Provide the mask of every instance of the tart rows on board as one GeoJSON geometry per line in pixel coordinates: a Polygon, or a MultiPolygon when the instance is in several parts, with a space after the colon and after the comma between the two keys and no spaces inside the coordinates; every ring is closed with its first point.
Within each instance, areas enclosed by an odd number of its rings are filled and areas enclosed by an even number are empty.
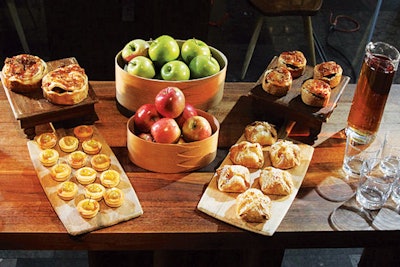
{"type": "Polygon", "coordinates": [[[100,210],[100,206],[99,202],[103,200],[108,207],[116,208],[122,205],[124,201],[124,194],[122,190],[118,188],[120,181],[120,174],[117,170],[111,169],[111,160],[109,156],[102,152],[102,143],[93,137],[93,127],[86,125],[81,125],[74,128],[73,135],[69,135],[58,138],[56,134],[52,132],[39,134],[35,139],[41,150],[38,156],[40,163],[49,169],[50,175],[53,180],[59,183],[57,190],[57,194],[59,198],[65,201],[70,201],[74,199],[78,196],[79,187],[84,188],[84,199],[78,202],[76,206],[78,211],[83,218],[88,219],[95,217],[100,210]],[[61,158],[60,153],[66,154],[61,158]],[[58,145],[59,150],[55,147],[58,145]]]}
{"type": "MultiPolygon", "coordinates": [[[[292,86],[293,80],[302,76],[305,72],[307,60],[301,51],[287,51],[281,53],[278,58],[276,67],[265,71],[262,81],[262,86],[263,90],[272,95],[279,97],[285,96],[292,86]]],[[[332,89],[336,87],[341,81],[343,71],[340,65],[333,61],[327,61],[316,65],[313,69],[313,77],[304,82],[301,87],[301,98],[304,104],[315,107],[325,107],[329,101],[332,89]]]]}
{"type": "Polygon", "coordinates": [[[28,94],[38,90],[42,90],[44,98],[48,100],[50,103],[62,105],[73,105],[82,102],[88,95],[88,78],[84,69],[77,64],[72,64],[65,66],[61,66],[53,70],[49,70],[47,63],[40,57],[28,54],[21,54],[8,58],[6,58],[1,72],[5,86],[10,90],[14,92],[28,94]]]}
{"type": "Polygon", "coordinates": [[[237,193],[236,200],[236,215],[240,218],[251,223],[260,223],[270,219],[273,215],[270,210],[272,201],[270,196],[286,196],[292,193],[294,189],[294,185],[292,175],[288,170],[300,165],[301,159],[300,147],[291,141],[278,139],[275,127],[267,122],[263,121],[255,121],[245,127],[244,134],[244,140],[232,145],[229,151],[229,158],[232,164],[226,164],[218,168],[216,172],[218,191],[229,193],[237,193]],[[259,175],[252,183],[250,178],[251,173],[258,171],[259,175]],[[266,164],[269,159],[270,165],[266,164]],[[267,154],[263,153],[267,150],[267,154]]]}

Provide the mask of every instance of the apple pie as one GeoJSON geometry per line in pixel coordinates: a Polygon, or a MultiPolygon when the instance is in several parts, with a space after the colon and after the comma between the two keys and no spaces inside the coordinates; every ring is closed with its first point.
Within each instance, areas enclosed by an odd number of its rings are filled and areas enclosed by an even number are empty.
{"type": "Polygon", "coordinates": [[[258,143],[253,143],[246,141],[242,141],[236,144],[235,144],[230,148],[229,155],[230,159],[234,164],[241,165],[245,166],[249,168],[261,168],[264,163],[264,157],[261,145],[258,143]]]}
{"type": "Polygon", "coordinates": [[[53,148],[56,145],[57,141],[57,137],[55,133],[51,132],[47,132],[39,135],[36,139],[37,144],[38,144],[41,149],[53,148]]]}
{"type": "Polygon", "coordinates": [[[105,154],[96,154],[98,155],[94,155],[91,160],[91,164],[94,169],[98,171],[103,171],[107,170],[110,166],[111,165],[111,161],[110,157],[105,154]]]}
{"type": "Polygon", "coordinates": [[[51,177],[56,181],[60,182],[69,179],[70,175],[71,175],[72,171],[71,167],[68,164],[64,163],[58,163],[51,168],[50,173],[51,177]]]}
{"type": "Polygon", "coordinates": [[[65,105],[73,105],[81,102],[87,97],[88,93],[88,78],[83,68],[82,68],[77,64],[72,64],[60,67],[47,73],[42,80],[42,84],[43,94],[46,99],[50,102],[54,104],[65,105]]]}
{"type": "Polygon", "coordinates": [[[42,150],[39,155],[39,159],[43,166],[49,167],[55,165],[57,162],[59,158],[59,154],[57,150],[51,148],[47,148],[49,149],[42,150]]]}
{"type": "Polygon", "coordinates": [[[274,125],[267,123],[269,122],[261,121],[256,121],[246,126],[245,129],[244,134],[247,141],[254,143],[258,143],[263,146],[267,145],[271,145],[276,142],[277,138],[277,132],[274,126],[274,125]]]}
{"type": "Polygon", "coordinates": [[[297,78],[303,75],[305,71],[307,61],[304,55],[301,51],[287,51],[283,52],[279,55],[278,60],[277,66],[280,67],[284,67],[288,69],[293,79],[297,78]]]}
{"type": "Polygon", "coordinates": [[[250,184],[250,173],[248,168],[244,166],[240,165],[225,165],[219,168],[218,168],[216,172],[218,177],[217,182],[217,186],[220,191],[227,192],[243,192],[249,188],[250,184]]]}
{"type": "Polygon", "coordinates": [[[91,199],[98,201],[99,201],[102,199],[105,192],[105,190],[104,186],[98,183],[90,183],[92,184],[88,184],[85,188],[85,197],[91,199]]]}
{"type": "Polygon", "coordinates": [[[95,139],[88,139],[90,140],[85,140],[82,144],[82,148],[84,152],[90,155],[98,154],[101,151],[102,147],[102,143],[95,139]]]}
{"type": "Polygon", "coordinates": [[[87,158],[87,154],[83,152],[78,150],[79,151],[75,151],[68,155],[68,159],[67,157],[68,162],[72,168],[77,169],[81,168],[82,167],[86,164],[87,158]]]}
{"type": "Polygon", "coordinates": [[[65,181],[60,184],[57,189],[57,194],[61,199],[66,200],[70,200],[72,199],[77,195],[78,191],[78,186],[73,182],[69,181],[65,181]]]}
{"type": "Polygon", "coordinates": [[[271,204],[271,199],[267,196],[262,193],[259,189],[255,188],[251,188],[238,195],[236,199],[236,212],[239,217],[244,220],[248,222],[257,223],[261,223],[266,221],[270,219],[271,215],[271,210],[270,212],[271,204]]]}
{"type": "Polygon", "coordinates": [[[83,218],[88,219],[95,217],[98,213],[100,209],[100,205],[98,202],[98,201],[91,199],[84,199],[77,203],[77,209],[80,214],[83,218]]]}
{"type": "Polygon", "coordinates": [[[124,200],[124,193],[119,188],[113,187],[114,188],[107,189],[104,195],[104,199],[106,204],[110,207],[116,208],[122,205],[124,200]]]}
{"type": "Polygon", "coordinates": [[[100,181],[102,185],[108,188],[111,188],[117,186],[120,182],[120,173],[115,170],[105,170],[107,171],[102,172],[100,176],[100,181]]]}
{"type": "Polygon", "coordinates": [[[276,168],[283,169],[289,169],[294,167],[300,165],[301,158],[301,154],[300,147],[291,141],[285,140],[278,140],[275,144],[271,145],[270,150],[270,158],[272,166],[276,168]]]}
{"type": "Polygon", "coordinates": [[[97,176],[97,171],[90,167],[82,167],[76,171],[75,175],[79,183],[85,185],[89,184],[94,182],[97,176]]]}
{"type": "Polygon", "coordinates": [[[261,188],[261,190],[264,194],[271,195],[290,195],[293,190],[294,186],[291,174],[287,171],[276,168],[270,166],[265,168],[260,171],[259,179],[259,183],[261,188]]]}
{"type": "Polygon", "coordinates": [[[63,136],[59,141],[59,146],[61,150],[67,153],[73,152],[74,151],[78,148],[79,144],[79,142],[77,138],[73,136],[63,136]]]}
{"type": "Polygon", "coordinates": [[[88,125],[80,125],[76,127],[75,127],[73,131],[75,136],[80,140],[78,141],[82,141],[90,139],[93,135],[94,131],[92,127],[88,125]]]}

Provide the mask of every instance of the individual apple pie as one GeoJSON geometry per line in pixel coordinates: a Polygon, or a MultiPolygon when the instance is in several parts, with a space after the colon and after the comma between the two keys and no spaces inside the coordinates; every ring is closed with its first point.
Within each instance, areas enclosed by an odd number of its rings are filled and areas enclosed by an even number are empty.
{"type": "Polygon", "coordinates": [[[95,217],[98,213],[100,209],[100,205],[97,200],[91,199],[84,199],[77,203],[77,209],[80,214],[83,218],[88,219],[95,217]]]}
{"type": "Polygon", "coordinates": [[[279,140],[270,147],[270,156],[271,162],[273,167],[281,169],[289,169],[299,165],[301,160],[301,154],[300,147],[292,142],[287,140],[279,140]]]}
{"type": "Polygon", "coordinates": [[[55,133],[51,132],[47,132],[39,135],[36,139],[36,141],[41,149],[53,148],[57,143],[57,137],[55,133]]]}
{"type": "Polygon", "coordinates": [[[78,148],[79,144],[79,140],[76,137],[72,136],[63,136],[59,141],[59,146],[61,150],[67,153],[73,152],[74,151],[78,148]]]}
{"type": "Polygon", "coordinates": [[[100,181],[102,185],[108,188],[111,188],[117,186],[120,182],[120,173],[115,170],[105,170],[107,171],[102,172],[100,176],[100,181]]]}
{"type": "Polygon", "coordinates": [[[83,141],[82,146],[83,151],[88,154],[91,155],[97,154],[101,151],[102,147],[102,143],[95,139],[90,139],[88,140],[83,141]]]}
{"type": "Polygon", "coordinates": [[[94,182],[97,176],[97,171],[90,167],[82,167],[76,171],[75,175],[79,183],[85,185],[89,184],[94,182]]]}
{"type": "Polygon", "coordinates": [[[261,188],[261,190],[264,194],[271,195],[290,195],[293,190],[294,186],[291,174],[287,171],[269,166],[260,171],[259,179],[259,183],[261,188]]]}
{"type": "Polygon", "coordinates": [[[116,208],[122,205],[124,200],[124,193],[119,188],[113,187],[114,188],[107,189],[104,195],[104,199],[106,204],[110,207],[116,208]]]}
{"type": "Polygon", "coordinates": [[[50,171],[51,176],[54,180],[59,182],[64,181],[66,181],[70,177],[72,170],[70,166],[68,164],[64,163],[58,163],[52,167],[50,171]]]}
{"type": "Polygon", "coordinates": [[[72,168],[77,169],[81,168],[81,167],[85,166],[87,159],[87,154],[81,151],[75,151],[68,155],[68,162],[72,168]]]}
{"type": "Polygon", "coordinates": [[[98,183],[90,183],[92,184],[88,184],[85,188],[85,197],[91,199],[98,201],[99,201],[102,199],[105,192],[105,187],[102,185],[98,183]]]}
{"type": "Polygon", "coordinates": [[[82,142],[83,141],[89,139],[93,136],[93,133],[94,131],[92,127],[88,125],[82,125],[75,127],[73,131],[75,136],[82,142]]]}
{"type": "Polygon", "coordinates": [[[69,181],[65,181],[60,184],[57,189],[57,194],[61,199],[66,200],[70,200],[74,198],[77,194],[78,190],[78,185],[73,182],[69,181]]]}
{"type": "Polygon", "coordinates": [[[261,145],[258,143],[253,143],[246,141],[242,141],[233,145],[230,149],[229,157],[234,164],[241,165],[245,166],[249,168],[261,168],[264,163],[264,157],[261,145]]]}
{"type": "Polygon", "coordinates": [[[110,166],[111,165],[111,161],[110,157],[105,154],[96,154],[98,155],[94,155],[91,160],[91,164],[94,169],[98,171],[103,171],[107,170],[110,166]]]}
{"type": "Polygon", "coordinates": [[[43,166],[49,167],[55,165],[57,162],[59,158],[59,154],[57,150],[51,148],[47,148],[49,149],[42,150],[39,155],[39,159],[43,166]]]}
{"type": "Polygon", "coordinates": [[[267,145],[271,145],[276,142],[277,138],[277,132],[274,126],[265,121],[256,121],[246,126],[245,129],[244,134],[247,141],[254,143],[258,143],[263,146],[267,145]]]}

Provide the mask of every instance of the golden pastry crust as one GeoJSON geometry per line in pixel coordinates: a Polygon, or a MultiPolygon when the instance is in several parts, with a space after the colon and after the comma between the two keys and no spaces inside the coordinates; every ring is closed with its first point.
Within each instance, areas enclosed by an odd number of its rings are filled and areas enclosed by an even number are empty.
{"type": "Polygon", "coordinates": [[[57,144],[57,136],[55,133],[51,132],[45,132],[47,133],[43,133],[38,136],[37,135],[36,141],[41,149],[45,149],[52,148],[57,144]]]}
{"type": "Polygon", "coordinates": [[[278,58],[277,66],[280,67],[284,67],[288,69],[291,74],[293,79],[297,78],[304,74],[307,62],[307,61],[304,55],[301,51],[287,51],[281,53],[278,58]]]}
{"type": "Polygon", "coordinates": [[[120,182],[120,173],[114,170],[107,170],[103,172],[102,172],[100,176],[100,181],[102,185],[108,188],[116,187],[120,182]]]}
{"type": "Polygon", "coordinates": [[[92,184],[88,184],[85,188],[85,197],[91,199],[98,201],[99,201],[103,198],[105,191],[105,190],[104,186],[98,183],[90,183],[92,184]]]}
{"type": "Polygon", "coordinates": [[[271,195],[288,195],[293,192],[294,186],[292,176],[288,171],[283,170],[272,167],[269,166],[260,171],[259,182],[261,190],[264,194],[271,195]]]}
{"type": "Polygon", "coordinates": [[[75,136],[81,141],[87,140],[91,138],[93,135],[94,131],[92,127],[88,125],[81,125],[76,127],[75,127],[73,131],[75,136]]]}
{"type": "Polygon", "coordinates": [[[289,70],[285,67],[278,67],[276,68],[267,70],[264,74],[264,77],[262,81],[262,86],[263,90],[272,95],[280,97],[286,95],[288,91],[289,91],[292,85],[292,76],[289,70]]]}
{"type": "Polygon", "coordinates": [[[263,146],[267,145],[271,145],[276,142],[277,138],[277,132],[274,126],[274,125],[267,123],[269,122],[261,121],[256,121],[246,126],[245,129],[244,133],[246,140],[252,143],[258,143],[263,146]]]}
{"type": "Polygon", "coordinates": [[[83,218],[88,219],[95,217],[98,213],[100,209],[100,205],[99,205],[98,201],[91,199],[82,199],[77,205],[77,209],[80,214],[83,218]]]}
{"type": "Polygon", "coordinates": [[[292,142],[287,140],[278,140],[275,144],[271,145],[269,153],[272,166],[276,168],[283,169],[289,169],[294,167],[300,165],[301,158],[301,154],[300,147],[292,142]]]}
{"type": "Polygon", "coordinates": [[[26,54],[21,54],[10,58],[6,58],[1,72],[3,77],[2,79],[5,85],[9,90],[20,93],[29,93],[40,89],[42,81],[42,79],[48,71],[48,66],[42,59],[37,56],[26,54]]]}
{"type": "Polygon", "coordinates": [[[82,167],[76,171],[75,175],[79,183],[85,185],[89,184],[94,182],[97,176],[97,171],[90,167],[82,167]]]}
{"type": "Polygon", "coordinates": [[[315,107],[323,107],[327,105],[329,101],[331,93],[331,89],[328,83],[325,82],[321,80],[312,79],[308,79],[310,80],[305,81],[302,86],[301,89],[301,98],[303,102],[307,105],[315,107]]]}
{"type": "Polygon", "coordinates": [[[72,170],[70,166],[68,164],[64,163],[58,163],[51,168],[50,172],[51,176],[54,180],[59,182],[64,181],[66,181],[70,176],[72,172],[72,170]]]}
{"type": "Polygon", "coordinates": [[[217,169],[216,174],[217,172],[217,186],[220,191],[225,192],[243,192],[249,188],[250,184],[250,173],[248,168],[244,166],[240,165],[225,165],[217,169]]]}
{"type": "Polygon", "coordinates": [[[82,146],[83,151],[88,154],[92,155],[97,154],[101,151],[102,147],[102,143],[95,139],[90,139],[88,140],[83,141],[82,146]]]}
{"type": "Polygon", "coordinates": [[[104,171],[108,169],[111,165],[111,161],[110,157],[105,154],[96,154],[98,155],[94,155],[91,160],[91,164],[94,169],[98,171],[104,171]]]}
{"type": "Polygon", "coordinates": [[[322,80],[328,83],[332,89],[333,88],[335,87],[340,83],[342,76],[343,70],[341,66],[335,62],[333,61],[329,61],[327,62],[323,62],[319,64],[316,65],[313,70],[313,78],[315,79],[322,80]]]}
{"type": "Polygon", "coordinates": [[[271,199],[267,196],[262,193],[259,189],[251,188],[238,195],[236,199],[236,212],[239,217],[244,220],[248,222],[257,223],[261,223],[266,221],[270,219],[271,215],[271,210],[270,212],[271,204],[271,199]]]}
{"type": "Polygon", "coordinates": [[[87,159],[87,154],[81,151],[74,151],[68,155],[68,162],[72,168],[77,169],[81,168],[84,166],[85,166],[87,159]]]}
{"type": "Polygon", "coordinates": [[[125,197],[123,192],[119,188],[113,187],[114,188],[107,189],[104,195],[104,199],[106,204],[110,207],[116,208],[122,205],[125,197]]]}
{"type": "Polygon", "coordinates": [[[69,181],[65,181],[60,184],[57,189],[57,194],[61,199],[66,200],[70,200],[72,199],[77,195],[78,191],[78,186],[73,182],[69,181]]]}
{"type": "Polygon", "coordinates": [[[57,150],[51,148],[47,148],[49,149],[42,150],[39,155],[39,159],[43,166],[49,167],[55,165],[57,162],[59,158],[59,154],[57,150]]]}
{"type": "Polygon", "coordinates": [[[261,145],[258,143],[253,143],[246,141],[241,141],[230,148],[229,154],[230,160],[234,163],[232,164],[242,165],[249,168],[261,168],[264,163],[264,157],[261,145]]]}
{"type": "Polygon", "coordinates": [[[87,97],[88,93],[88,78],[83,68],[82,68],[77,64],[71,64],[66,66],[60,67],[54,70],[49,72],[43,77],[42,82],[43,96],[50,102],[54,104],[65,105],[73,105],[81,102],[87,97]]]}
{"type": "Polygon", "coordinates": [[[79,144],[79,140],[76,137],[72,136],[63,136],[59,141],[59,146],[61,150],[67,153],[73,152],[74,151],[78,148],[79,144]]]}

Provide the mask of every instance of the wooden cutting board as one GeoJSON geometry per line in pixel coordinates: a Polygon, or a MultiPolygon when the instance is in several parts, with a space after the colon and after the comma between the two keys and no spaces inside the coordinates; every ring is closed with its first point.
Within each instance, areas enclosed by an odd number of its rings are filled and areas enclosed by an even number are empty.
{"type": "MultiPolygon", "coordinates": [[[[268,196],[272,199],[271,212],[271,218],[263,223],[249,223],[241,219],[236,213],[236,203],[235,203],[238,193],[227,193],[218,190],[217,183],[217,176],[215,172],[200,200],[197,207],[199,210],[213,217],[225,222],[243,229],[251,231],[260,234],[270,236],[275,232],[291,205],[297,194],[306,173],[313,154],[314,148],[305,144],[299,144],[301,151],[301,161],[300,165],[291,169],[286,170],[292,174],[294,185],[294,190],[289,196],[268,196]]],[[[259,169],[250,169],[251,177],[251,186],[260,189],[257,178],[260,171],[259,169]]],[[[265,162],[264,167],[271,166],[269,158],[269,146],[263,147],[265,162]]],[[[232,163],[228,154],[221,164],[220,167],[232,163]]],[[[239,142],[245,140],[243,136],[237,141],[239,142]]]]}
{"type": "MultiPolygon", "coordinates": [[[[75,182],[78,186],[78,193],[74,200],[66,201],[59,198],[56,192],[58,186],[61,182],[54,181],[50,174],[50,167],[44,167],[39,160],[39,156],[41,149],[34,140],[30,140],[27,144],[31,159],[45,193],[55,211],[70,235],[77,235],[89,232],[98,229],[106,227],[135,218],[143,214],[142,208],[135,191],[132,186],[127,176],[115,155],[98,131],[95,126],[91,126],[94,130],[93,138],[95,138],[102,143],[102,148],[101,152],[109,156],[111,160],[111,167],[109,168],[119,172],[121,180],[117,188],[121,189],[125,195],[125,199],[123,205],[117,208],[108,207],[102,199],[100,202],[100,211],[93,219],[86,219],[82,218],[76,208],[78,201],[84,198],[84,186],[79,183],[74,176],[75,171],[74,168],[70,180],[75,182]]],[[[61,128],[56,131],[59,140],[62,136],[73,135],[73,129],[65,129],[61,128]]],[[[55,148],[60,154],[60,161],[66,160],[69,153],[62,152],[57,143],[55,148]]],[[[100,173],[99,171],[95,182],[99,182],[100,173]]],[[[86,166],[90,166],[90,160],[91,156],[89,154],[89,162],[86,166]]],[[[78,149],[82,151],[81,142],[78,149]]]]}

